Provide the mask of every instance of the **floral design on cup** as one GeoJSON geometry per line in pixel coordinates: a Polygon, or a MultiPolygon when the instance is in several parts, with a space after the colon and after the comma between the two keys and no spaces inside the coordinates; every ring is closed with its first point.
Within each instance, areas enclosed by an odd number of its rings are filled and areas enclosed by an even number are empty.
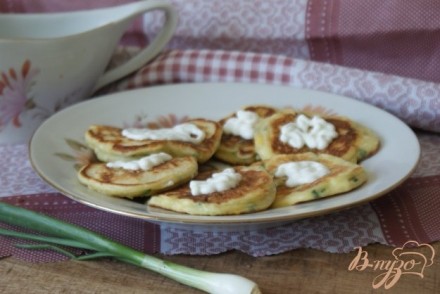
{"type": "Polygon", "coordinates": [[[0,78],[0,130],[11,122],[14,127],[21,127],[20,115],[24,112],[37,107],[31,95],[32,88],[35,84],[35,78],[39,72],[39,68],[32,68],[30,60],[25,60],[22,65],[21,69],[18,71],[11,67],[8,71],[2,71],[0,78]]]}

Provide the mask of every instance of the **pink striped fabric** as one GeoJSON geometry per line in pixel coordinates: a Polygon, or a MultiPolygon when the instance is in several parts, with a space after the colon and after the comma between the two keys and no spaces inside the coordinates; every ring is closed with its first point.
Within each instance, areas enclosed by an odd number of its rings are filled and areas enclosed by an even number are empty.
{"type": "MultiPolygon", "coordinates": [[[[391,0],[387,1],[375,0],[366,1],[362,0],[275,0],[271,1],[253,0],[169,0],[178,10],[180,20],[174,37],[169,44],[168,49],[186,49],[235,50],[260,53],[268,53],[296,58],[307,59],[436,82],[440,82],[440,17],[440,5],[434,1],[413,0],[409,1],[391,0]]],[[[0,12],[44,12],[67,11],[119,5],[136,0],[63,1],[47,0],[2,0],[0,4],[0,12]]],[[[123,41],[124,44],[143,46],[160,30],[163,22],[163,14],[153,12],[136,21],[127,33],[123,41]]]]}
{"type": "Polygon", "coordinates": [[[438,197],[440,182],[440,175],[421,178],[414,178],[409,180],[401,187],[391,192],[388,197],[384,197],[372,202],[372,204],[380,220],[384,236],[389,244],[395,246],[400,246],[409,240],[440,240],[440,230],[436,229],[438,226],[438,209],[440,206],[440,197],[438,197]],[[399,231],[399,235],[394,233],[399,231]],[[394,212],[391,215],[390,211],[394,212]]]}
{"type": "Polygon", "coordinates": [[[388,1],[374,0],[367,1],[359,0],[344,1],[340,0],[308,0],[308,18],[306,30],[311,58],[317,61],[326,62],[409,77],[432,81],[440,82],[439,68],[440,52],[440,17],[440,5],[434,1],[406,1],[392,0],[388,1]]]}

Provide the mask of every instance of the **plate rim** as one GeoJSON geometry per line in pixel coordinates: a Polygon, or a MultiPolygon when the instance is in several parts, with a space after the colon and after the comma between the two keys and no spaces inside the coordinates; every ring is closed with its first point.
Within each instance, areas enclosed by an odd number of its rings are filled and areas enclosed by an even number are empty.
{"type": "MultiPolygon", "coordinates": [[[[295,88],[290,86],[265,84],[243,83],[211,82],[207,83],[183,83],[152,86],[111,93],[95,97],[91,99],[77,103],[56,113],[44,121],[33,134],[28,144],[28,154],[29,160],[34,171],[47,183],[62,194],[71,199],[94,208],[109,212],[154,222],[196,225],[210,225],[233,226],[246,224],[277,223],[292,221],[311,217],[324,215],[335,212],[347,209],[367,203],[384,195],[399,186],[412,175],[420,162],[421,154],[420,142],[412,129],[404,122],[396,116],[372,104],[353,98],[337,94],[310,89],[295,88]],[[123,97],[127,95],[133,95],[140,92],[163,88],[208,87],[252,87],[275,88],[285,88],[288,92],[289,90],[308,93],[319,94],[339,99],[348,100],[360,105],[365,105],[377,111],[381,112],[390,118],[399,122],[401,127],[406,129],[412,136],[417,147],[417,156],[411,167],[406,174],[393,184],[384,189],[364,198],[353,201],[348,204],[342,204],[337,206],[329,207],[315,211],[305,212],[293,215],[270,216],[253,219],[252,217],[244,219],[229,219],[219,218],[215,216],[191,216],[194,218],[184,219],[179,219],[180,214],[173,213],[168,216],[157,216],[147,212],[142,214],[135,211],[118,210],[110,207],[106,207],[73,194],[52,180],[47,178],[36,162],[33,153],[35,141],[41,131],[49,124],[65,113],[73,111],[77,108],[85,107],[90,103],[103,103],[102,101],[109,98],[114,99],[128,99],[123,97]],[[203,221],[197,220],[202,217],[203,221]]],[[[323,198],[315,201],[324,201],[328,198],[323,198]]],[[[235,216],[226,216],[232,218],[235,216]]]]}

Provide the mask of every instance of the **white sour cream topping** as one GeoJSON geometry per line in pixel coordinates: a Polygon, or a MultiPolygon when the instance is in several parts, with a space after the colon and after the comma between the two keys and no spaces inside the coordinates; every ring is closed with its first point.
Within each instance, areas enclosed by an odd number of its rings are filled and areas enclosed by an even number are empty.
{"type": "Polygon", "coordinates": [[[216,192],[220,192],[234,188],[238,185],[242,178],[241,174],[236,172],[233,168],[227,168],[221,172],[213,173],[211,177],[206,180],[200,181],[196,180],[192,180],[190,183],[191,195],[195,196],[203,194],[208,194],[216,192]]]}
{"type": "Polygon", "coordinates": [[[294,122],[288,123],[282,126],[279,138],[281,142],[286,143],[295,148],[301,148],[305,145],[310,148],[321,150],[325,149],[338,135],[333,124],[329,123],[320,117],[318,116],[314,116],[310,119],[306,116],[300,113],[294,122]]]}
{"type": "Polygon", "coordinates": [[[299,185],[311,183],[320,178],[328,174],[330,171],[326,166],[318,162],[314,161],[300,161],[296,162],[290,162],[282,164],[278,166],[275,173],[275,177],[287,177],[285,185],[288,187],[294,187],[299,185]]]}
{"type": "Polygon", "coordinates": [[[259,115],[251,111],[240,110],[236,112],[236,117],[229,118],[225,123],[223,127],[223,131],[227,134],[231,134],[234,135],[239,136],[244,139],[251,140],[254,136],[254,130],[255,126],[259,119],[259,115]]]}
{"type": "Polygon", "coordinates": [[[130,139],[137,140],[144,140],[148,139],[153,140],[175,140],[188,142],[195,143],[199,143],[203,141],[206,136],[204,132],[194,124],[188,123],[184,123],[175,126],[171,128],[153,129],[131,128],[122,130],[122,135],[130,139]]]}
{"type": "Polygon", "coordinates": [[[161,164],[172,159],[172,156],[166,153],[157,153],[141,158],[137,160],[129,161],[117,161],[109,162],[105,165],[110,168],[120,168],[128,170],[142,170],[146,171],[151,169],[156,166],[161,164]]]}

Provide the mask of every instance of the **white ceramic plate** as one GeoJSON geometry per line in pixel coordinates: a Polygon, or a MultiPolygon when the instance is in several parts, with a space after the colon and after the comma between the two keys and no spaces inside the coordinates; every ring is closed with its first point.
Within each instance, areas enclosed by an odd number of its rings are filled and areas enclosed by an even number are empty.
{"type": "Polygon", "coordinates": [[[30,160],[37,173],[47,182],[62,193],[75,200],[99,209],[152,221],[198,225],[213,224],[231,225],[280,222],[328,213],[369,201],[396,187],[411,174],[419,160],[420,148],[417,138],[410,128],[394,116],[380,109],[353,99],[315,91],[297,89],[289,87],[252,84],[182,84],[178,85],[162,86],[117,93],[77,104],[57,113],[44,122],[35,133],[30,144],[30,160]],[[380,136],[381,147],[378,153],[362,163],[369,176],[368,182],[350,193],[284,208],[274,209],[256,213],[234,216],[194,216],[149,208],[141,203],[107,196],[91,191],[79,183],[76,177],[75,158],[85,157],[84,152],[78,143],[84,144],[83,135],[90,124],[108,124],[121,127],[147,122],[164,123],[186,117],[203,117],[217,120],[249,104],[266,104],[278,107],[290,106],[299,109],[312,107],[346,116],[370,128],[380,136]]]}

